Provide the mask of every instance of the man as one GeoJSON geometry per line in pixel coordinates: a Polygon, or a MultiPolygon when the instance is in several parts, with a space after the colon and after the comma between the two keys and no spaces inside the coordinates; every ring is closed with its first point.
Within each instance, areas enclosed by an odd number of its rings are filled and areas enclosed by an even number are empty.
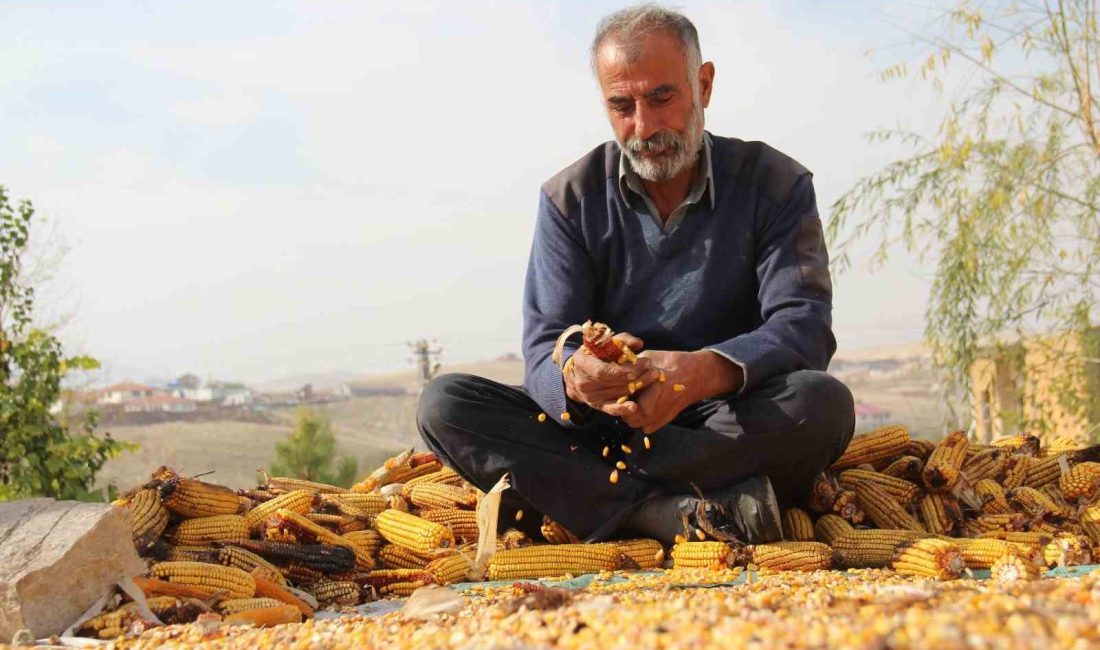
{"type": "Polygon", "coordinates": [[[418,426],[427,445],[465,478],[485,490],[510,471],[514,489],[506,493],[510,510],[546,514],[580,537],[595,541],[616,534],[647,535],[668,543],[687,530],[754,543],[781,538],[778,503],[793,504],[805,497],[816,475],[843,453],[855,427],[852,396],[843,384],[823,372],[836,348],[831,326],[831,280],[811,176],[799,163],[762,143],[713,136],[703,131],[703,110],[709,104],[716,67],[702,62],[696,29],[684,16],[650,4],[617,12],[602,21],[592,47],[593,66],[615,136],[543,184],[524,297],[525,387],[510,387],[470,375],[442,375],[426,388],[419,407],[418,426]],[[567,327],[590,319],[609,324],[622,342],[640,354],[636,363],[604,363],[573,339],[566,344],[563,369],[550,360],[556,339],[567,327]]]}

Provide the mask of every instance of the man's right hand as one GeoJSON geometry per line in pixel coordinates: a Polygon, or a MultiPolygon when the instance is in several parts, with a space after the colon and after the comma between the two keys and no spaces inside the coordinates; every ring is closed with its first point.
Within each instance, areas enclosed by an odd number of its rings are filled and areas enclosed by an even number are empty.
{"type": "MultiPolygon", "coordinates": [[[[564,378],[566,395],[570,399],[603,411],[605,406],[615,404],[620,397],[629,394],[629,382],[641,383],[642,387],[658,380],[658,370],[652,367],[650,360],[643,357],[638,358],[635,363],[627,363],[621,364],[601,361],[582,346],[565,365],[564,378]]],[[[621,341],[636,353],[643,349],[644,344],[642,340],[627,333],[617,333],[614,338],[621,341]]]]}

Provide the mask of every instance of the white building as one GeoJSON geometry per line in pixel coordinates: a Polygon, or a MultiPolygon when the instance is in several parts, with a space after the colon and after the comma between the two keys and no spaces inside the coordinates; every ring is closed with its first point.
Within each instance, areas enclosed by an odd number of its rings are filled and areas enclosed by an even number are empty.
{"type": "Polygon", "coordinates": [[[110,386],[100,391],[100,396],[97,401],[100,404],[124,404],[136,400],[149,398],[162,393],[152,386],[130,382],[125,382],[110,386]]]}

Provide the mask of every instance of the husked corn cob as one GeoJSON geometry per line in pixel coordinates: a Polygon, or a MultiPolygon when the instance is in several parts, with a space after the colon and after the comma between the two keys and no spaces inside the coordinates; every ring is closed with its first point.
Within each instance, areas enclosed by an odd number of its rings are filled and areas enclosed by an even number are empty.
{"type": "Polygon", "coordinates": [[[817,542],[806,542],[791,541],[756,545],[752,547],[752,563],[762,568],[777,571],[809,571],[830,569],[833,551],[828,545],[817,542]]]}
{"type": "Polygon", "coordinates": [[[128,603],[113,611],[100,614],[84,622],[79,626],[78,631],[81,636],[88,636],[103,639],[112,639],[122,635],[125,629],[133,622],[140,620],[141,616],[133,603],[128,603]]]}
{"type": "Polygon", "coordinates": [[[308,490],[294,490],[280,495],[256,506],[245,514],[249,530],[253,532],[258,531],[265,521],[280,510],[284,509],[303,514],[308,513],[314,505],[316,500],[316,493],[308,490]]]}
{"type": "Polygon", "coordinates": [[[320,581],[326,579],[326,572],[294,563],[284,565],[280,565],[280,571],[287,580],[298,585],[309,585],[320,581]]]}
{"type": "Polygon", "coordinates": [[[191,478],[182,477],[166,467],[162,467],[153,474],[153,481],[149,486],[157,488],[162,503],[168,510],[183,517],[201,517],[236,514],[240,506],[236,493],[228,488],[191,478]]]}
{"type": "Polygon", "coordinates": [[[938,492],[949,491],[955,485],[959,478],[969,442],[964,431],[956,431],[945,436],[936,447],[929,457],[922,472],[922,478],[925,486],[931,491],[938,492]]]}
{"type": "Polygon", "coordinates": [[[567,529],[557,522],[544,515],[540,529],[541,534],[548,543],[553,544],[571,544],[580,543],[580,540],[567,529]]]}
{"type": "Polygon", "coordinates": [[[954,543],[935,538],[924,538],[902,543],[895,552],[895,556],[890,567],[899,573],[908,575],[925,576],[943,580],[957,579],[966,567],[961,551],[954,543]]]}
{"type": "Polygon", "coordinates": [[[378,552],[384,543],[382,536],[375,529],[349,532],[343,534],[344,539],[361,549],[367,554],[372,556],[378,552]]]}
{"type": "Polygon", "coordinates": [[[245,611],[273,607],[281,607],[284,603],[276,599],[263,597],[252,597],[248,598],[243,598],[227,599],[219,601],[216,606],[217,611],[224,615],[230,615],[245,611]]]}
{"type": "Polygon", "coordinates": [[[983,479],[999,479],[1003,474],[1009,455],[1005,450],[997,448],[990,448],[975,454],[964,462],[961,470],[972,486],[983,479]]]}
{"type": "Polygon", "coordinates": [[[863,522],[866,517],[866,514],[859,504],[859,500],[856,492],[852,490],[842,490],[836,493],[836,497],[833,503],[833,512],[837,514],[847,521],[853,524],[859,524],[863,522]]]}
{"type": "Polygon", "coordinates": [[[1025,433],[1021,433],[1008,437],[992,441],[993,446],[1011,450],[1011,453],[1034,457],[1038,455],[1041,447],[1041,441],[1035,436],[1025,433]]]}
{"type": "Polygon", "coordinates": [[[384,538],[392,544],[396,544],[423,555],[429,555],[437,549],[452,547],[455,543],[452,533],[445,526],[393,509],[389,509],[379,514],[375,520],[375,526],[384,538]]]}
{"type": "Polygon", "coordinates": [[[621,563],[621,554],[614,545],[606,544],[572,544],[533,546],[518,549],[498,551],[490,557],[488,570],[489,580],[533,579],[570,574],[593,573],[618,569],[621,563]]]}
{"type": "Polygon", "coordinates": [[[474,509],[477,504],[477,495],[471,491],[458,486],[439,483],[426,483],[415,486],[410,490],[409,499],[415,506],[425,509],[474,509]]]}
{"type": "Polygon", "coordinates": [[[257,569],[251,572],[256,584],[256,591],[255,596],[260,597],[274,598],[284,604],[292,606],[299,610],[303,617],[312,617],[315,611],[304,601],[285,587],[285,581],[281,583],[270,580],[257,569]]]}
{"type": "Polygon", "coordinates": [[[1071,467],[1059,477],[1059,488],[1064,499],[1070,503],[1087,503],[1095,500],[1100,489],[1100,462],[1082,462],[1071,467]]]}
{"type": "Polygon", "coordinates": [[[982,534],[981,537],[986,538],[999,539],[1023,545],[1035,550],[1041,551],[1052,539],[1050,535],[1045,533],[1030,531],[1026,532],[1018,531],[990,531],[982,534]]]}
{"type": "Polygon", "coordinates": [[[1100,547],[1100,505],[1092,505],[1085,509],[1081,514],[1079,520],[1081,526],[1083,530],[1097,547],[1100,547]]]}
{"type": "Polygon", "coordinates": [[[1004,583],[1035,580],[1040,579],[1042,572],[1042,568],[1026,557],[1012,552],[1006,552],[990,566],[992,580],[1004,583]]]}
{"type": "Polygon", "coordinates": [[[1003,540],[980,538],[958,538],[951,540],[960,550],[967,568],[972,569],[990,569],[998,559],[1009,553],[1028,558],[1033,562],[1042,562],[1042,557],[1039,552],[1026,546],[1012,543],[1003,540]]]}
{"type": "Polygon", "coordinates": [[[379,559],[384,569],[423,569],[429,562],[431,558],[417,554],[403,547],[392,544],[383,545],[378,553],[379,559]]]}
{"type": "Polygon", "coordinates": [[[894,556],[895,549],[904,542],[910,542],[921,538],[926,534],[910,530],[858,529],[834,538],[832,544],[835,554],[834,562],[840,567],[853,568],[881,568],[889,566],[894,556]]]}
{"type": "Polygon", "coordinates": [[[1009,491],[1006,495],[1008,500],[1014,507],[1032,517],[1061,517],[1065,514],[1060,506],[1039,490],[1028,487],[1019,487],[1009,491]]]}
{"type": "Polygon", "coordinates": [[[499,536],[497,546],[499,550],[508,550],[526,547],[532,545],[532,540],[522,531],[513,528],[507,530],[499,536]]]}
{"type": "Polygon", "coordinates": [[[950,493],[929,493],[919,501],[919,508],[924,525],[927,531],[934,534],[951,535],[957,534],[961,531],[963,520],[963,514],[958,502],[950,493]]]}
{"type": "Polygon", "coordinates": [[[256,489],[238,489],[236,492],[239,497],[243,497],[248,499],[253,503],[253,507],[259,504],[270,500],[279,495],[275,493],[267,490],[255,488],[256,489]]]}
{"type": "Polygon", "coordinates": [[[986,514],[1006,514],[1011,512],[1012,510],[1003,489],[1000,484],[991,479],[982,479],[975,484],[974,488],[976,493],[982,504],[982,512],[986,514]]]}
{"type": "Polygon", "coordinates": [[[420,517],[428,521],[443,525],[451,531],[456,540],[461,540],[467,542],[477,542],[479,535],[476,512],[468,510],[452,509],[437,509],[420,512],[420,517]]]}
{"type": "Polygon", "coordinates": [[[1026,529],[1028,522],[1027,518],[1018,513],[1012,512],[1007,513],[983,515],[978,517],[973,521],[982,532],[1001,530],[1004,531],[1022,531],[1026,529]]]}
{"type": "Polygon", "coordinates": [[[1025,477],[1023,485],[1028,487],[1037,488],[1050,483],[1057,482],[1061,474],[1060,456],[1052,456],[1044,458],[1036,458],[1029,462],[1027,473],[1025,477]]]}
{"type": "Polygon", "coordinates": [[[910,455],[906,455],[896,459],[890,463],[882,470],[882,474],[896,478],[902,479],[910,482],[916,484],[921,482],[921,472],[924,462],[920,457],[910,455]]]}
{"type": "Polygon", "coordinates": [[[1091,544],[1088,539],[1072,534],[1060,534],[1055,537],[1042,548],[1042,554],[1048,566],[1055,567],[1073,566],[1090,564],[1092,560],[1091,544]]]}
{"type": "Polygon", "coordinates": [[[923,466],[936,446],[934,442],[924,439],[910,439],[903,453],[908,456],[913,456],[919,458],[923,466]]]}
{"type": "Polygon", "coordinates": [[[398,493],[397,493],[386,496],[386,498],[388,509],[396,510],[402,512],[411,513],[412,509],[408,501],[398,493]]]}
{"type": "Polygon", "coordinates": [[[657,540],[645,538],[634,538],[636,539],[616,540],[612,543],[621,554],[635,563],[639,569],[648,570],[660,568],[665,560],[665,550],[663,545],[657,540]]]}
{"type": "MultiPolygon", "coordinates": [[[[354,570],[358,556],[349,546],[335,546],[324,544],[299,544],[280,542],[249,540],[235,540],[234,545],[250,551],[284,568],[288,565],[297,565],[314,571],[333,572],[344,572],[354,570]]],[[[288,575],[284,569],[283,574],[288,575]]]]}
{"type": "Polygon", "coordinates": [[[882,529],[906,529],[922,533],[926,530],[920,523],[877,485],[865,482],[859,482],[856,487],[856,492],[861,510],[863,510],[875,525],[882,529]]]}
{"type": "Polygon", "coordinates": [[[832,512],[839,488],[831,474],[822,472],[817,475],[811,489],[810,495],[807,501],[807,506],[813,511],[819,514],[832,512]]]}
{"type": "Polygon", "coordinates": [[[389,507],[387,498],[377,492],[350,492],[342,494],[329,494],[321,495],[322,502],[326,508],[334,510],[346,516],[371,518],[389,507]]]}
{"type": "Polygon", "coordinates": [[[876,472],[857,469],[842,471],[838,476],[838,482],[843,489],[855,490],[857,485],[861,483],[868,483],[876,486],[893,499],[904,508],[908,508],[915,503],[921,491],[918,486],[903,479],[893,477],[876,472]]]}
{"type": "Polygon", "coordinates": [[[309,591],[322,605],[355,605],[359,603],[360,597],[360,590],[357,583],[350,581],[321,581],[310,586],[309,591]]]}
{"type": "Polygon", "coordinates": [[[407,597],[411,596],[413,592],[427,584],[426,580],[419,580],[410,582],[395,582],[387,584],[380,589],[379,593],[384,596],[390,596],[407,597]]]}
{"type": "Polygon", "coordinates": [[[686,541],[674,545],[671,553],[675,568],[702,568],[715,569],[724,568],[730,565],[734,558],[732,550],[726,543],[717,541],[686,541]]]}
{"type": "Polygon", "coordinates": [[[421,585],[427,583],[428,577],[423,569],[389,569],[369,571],[358,580],[366,587],[380,590],[391,584],[407,584],[419,582],[421,585]]]}
{"type": "Polygon", "coordinates": [[[864,463],[871,463],[903,455],[908,447],[910,439],[909,431],[903,426],[894,425],[880,428],[854,437],[843,454],[830,468],[835,471],[855,467],[864,463]]]}
{"type": "Polygon", "coordinates": [[[434,463],[440,463],[440,459],[433,451],[414,451],[409,458],[409,465],[413,468],[434,463]]]}
{"type": "Polygon", "coordinates": [[[473,565],[473,557],[467,554],[458,553],[434,559],[424,567],[424,572],[434,584],[448,585],[468,580],[468,574],[473,565]]]}
{"type": "Polygon", "coordinates": [[[139,489],[133,496],[128,499],[124,507],[130,510],[132,517],[132,535],[135,546],[139,553],[143,554],[149,550],[166,529],[169,517],[168,512],[162,503],[156,490],[152,489],[139,489]]]}
{"type": "Polygon", "coordinates": [[[1001,482],[1003,489],[1008,490],[1024,485],[1025,480],[1029,471],[1033,458],[1025,455],[1016,454],[1010,457],[1006,462],[1004,473],[1004,477],[1001,482]]]}
{"type": "Polygon", "coordinates": [[[452,469],[445,466],[434,472],[428,473],[405,481],[402,488],[402,496],[409,499],[412,488],[421,484],[443,484],[457,486],[463,485],[463,479],[452,469]]]}
{"type": "Polygon", "coordinates": [[[365,480],[352,486],[352,492],[371,492],[387,485],[407,482],[419,477],[435,473],[442,469],[442,465],[437,460],[414,466],[408,464],[395,466],[377,477],[373,474],[365,480]]]}
{"type": "Polygon", "coordinates": [[[831,513],[821,516],[813,526],[815,540],[832,545],[835,539],[842,535],[855,530],[850,523],[839,516],[831,513]]]}
{"type": "Polygon", "coordinates": [[[340,528],[347,523],[356,520],[353,518],[347,517],[337,514],[307,512],[302,515],[305,519],[334,533],[339,534],[340,528]]]}
{"type": "Polygon", "coordinates": [[[263,530],[267,538],[279,540],[283,535],[288,535],[296,541],[303,541],[307,543],[320,543],[338,546],[351,546],[348,542],[338,534],[314,522],[305,516],[294,511],[286,509],[278,509],[275,514],[264,523],[263,530]]]}
{"type": "Polygon", "coordinates": [[[349,489],[328,484],[290,477],[270,477],[265,471],[261,471],[264,476],[264,484],[260,487],[273,492],[282,493],[303,490],[316,494],[333,493],[348,493],[349,489]]]}
{"type": "Polygon", "coordinates": [[[217,551],[217,561],[224,565],[240,569],[254,575],[257,571],[266,579],[282,586],[286,584],[282,575],[276,567],[266,560],[253,552],[234,546],[226,546],[217,551]]]}
{"type": "Polygon", "coordinates": [[[151,577],[175,583],[212,590],[224,591],[229,598],[251,598],[255,591],[255,581],[249,573],[236,568],[200,562],[162,562],[152,566],[150,573],[151,577]]]}
{"type": "Polygon", "coordinates": [[[1078,451],[1087,448],[1086,444],[1070,437],[1064,436],[1057,436],[1041,447],[1040,452],[1040,457],[1058,456],[1068,452],[1078,451]]]}
{"type": "Polygon", "coordinates": [[[785,541],[797,541],[808,542],[814,540],[814,531],[813,522],[809,514],[799,508],[789,508],[782,513],[782,527],[785,541]]]}
{"type": "Polygon", "coordinates": [[[171,545],[164,555],[164,561],[187,561],[210,562],[217,562],[217,555],[218,549],[208,546],[191,546],[171,545]]]}
{"type": "Polygon", "coordinates": [[[208,545],[220,541],[229,541],[247,538],[249,534],[248,526],[245,517],[238,515],[214,515],[184,520],[177,527],[173,535],[174,544],[195,546],[208,545]]]}

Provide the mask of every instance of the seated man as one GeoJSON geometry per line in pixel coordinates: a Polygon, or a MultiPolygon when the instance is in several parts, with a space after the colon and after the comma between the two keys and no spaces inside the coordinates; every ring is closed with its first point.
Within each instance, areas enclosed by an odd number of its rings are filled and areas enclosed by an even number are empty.
{"type": "Polygon", "coordinates": [[[512,476],[503,522],[510,525],[512,511],[546,515],[590,541],[623,534],[651,536],[668,543],[694,526],[713,536],[753,543],[781,538],[778,503],[793,504],[806,497],[816,475],[842,454],[854,430],[852,395],[842,383],[823,372],[836,348],[831,329],[831,280],[810,171],[766,144],[710,135],[702,129],[716,68],[702,61],[695,27],[681,14],[648,5],[621,11],[603,19],[592,47],[592,60],[615,136],[543,184],[524,296],[525,387],[511,387],[471,375],[441,375],[426,388],[419,405],[418,426],[427,446],[470,482],[487,490],[507,471],[512,476]],[[568,327],[590,319],[610,325],[622,342],[641,354],[635,363],[602,362],[574,338],[566,344],[564,371],[550,360],[557,338],[568,327]]]}

